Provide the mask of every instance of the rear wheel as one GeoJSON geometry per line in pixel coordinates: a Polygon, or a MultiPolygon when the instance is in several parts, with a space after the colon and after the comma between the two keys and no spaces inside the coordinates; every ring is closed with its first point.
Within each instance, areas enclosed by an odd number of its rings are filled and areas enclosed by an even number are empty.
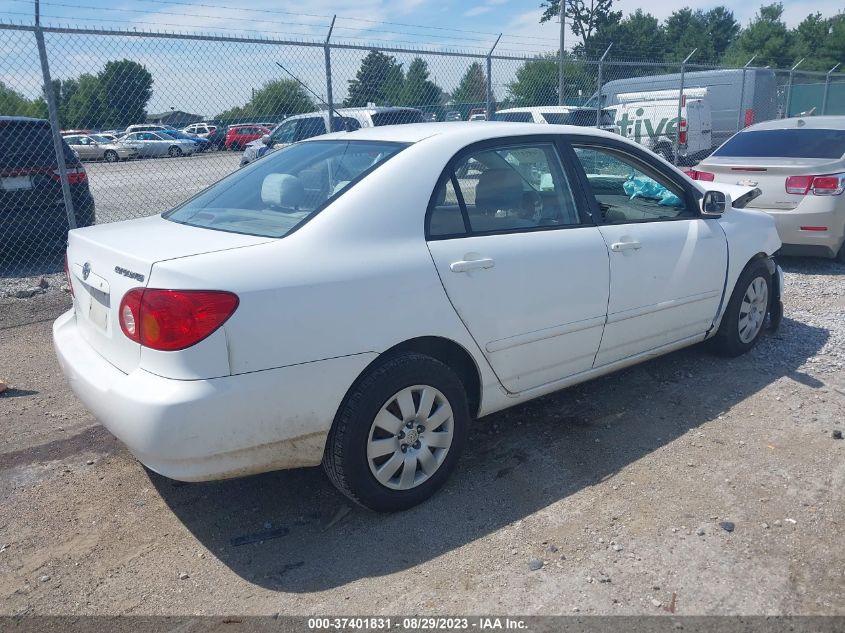
{"type": "Polygon", "coordinates": [[[241,148],[239,143],[235,142],[234,142],[230,145],[229,149],[230,149],[233,151],[240,151],[241,148]]]}
{"type": "Polygon", "coordinates": [[[107,150],[104,154],[104,160],[107,162],[119,162],[119,157],[116,151],[112,150],[107,150]]]}
{"type": "Polygon", "coordinates": [[[182,149],[177,146],[171,146],[168,152],[169,156],[174,157],[178,157],[182,156],[182,149]]]}
{"type": "Polygon", "coordinates": [[[443,485],[457,462],[465,442],[470,417],[464,385],[452,369],[434,358],[415,353],[407,353],[386,359],[372,369],[353,387],[337,416],[328,438],[323,463],[328,476],[341,492],[357,503],[377,511],[390,511],[407,509],[427,499],[443,485]]]}
{"type": "Polygon", "coordinates": [[[843,243],[843,244],[840,248],[837,255],[836,260],[841,263],[845,263],[845,243],[843,243]]]}
{"type": "Polygon", "coordinates": [[[720,355],[731,357],[740,355],[750,350],[758,341],[762,333],[765,320],[768,313],[772,292],[772,282],[768,267],[762,260],[756,260],[749,264],[740,276],[729,301],[716,336],[712,340],[713,348],[720,355]]]}

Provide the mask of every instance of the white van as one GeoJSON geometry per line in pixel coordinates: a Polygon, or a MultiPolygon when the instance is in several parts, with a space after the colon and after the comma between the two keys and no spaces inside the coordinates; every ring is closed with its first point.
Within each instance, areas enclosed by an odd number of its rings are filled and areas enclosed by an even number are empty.
{"type": "Polygon", "coordinates": [[[618,131],[614,123],[614,110],[605,109],[601,111],[600,125],[596,126],[596,110],[592,108],[585,108],[566,106],[534,106],[532,107],[518,107],[499,110],[495,112],[493,120],[499,121],[573,125],[585,127],[598,127],[607,131],[616,132],[618,131]]]}
{"type": "Polygon", "coordinates": [[[681,117],[678,121],[679,92],[675,90],[656,91],[618,94],[616,98],[620,103],[604,108],[615,113],[614,120],[620,134],[641,144],[673,163],[676,136],[678,143],[678,163],[691,165],[713,151],[711,111],[706,88],[685,90],[681,103],[681,117]]]}

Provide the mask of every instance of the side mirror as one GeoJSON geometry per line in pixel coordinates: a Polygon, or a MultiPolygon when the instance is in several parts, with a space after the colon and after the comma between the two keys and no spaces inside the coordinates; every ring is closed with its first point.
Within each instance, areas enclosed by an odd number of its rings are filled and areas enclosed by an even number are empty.
{"type": "Polygon", "coordinates": [[[261,142],[265,145],[269,146],[272,142],[271,136],[266,134],[261,137],[261,142]]]}
{"type": "Polygon", "coordinates": [[[705,217],[719,217],[731,207],[731,198],[729,194],[719,191],[710,190],[705,193],[702,202],[702,215],[705,217]]]}

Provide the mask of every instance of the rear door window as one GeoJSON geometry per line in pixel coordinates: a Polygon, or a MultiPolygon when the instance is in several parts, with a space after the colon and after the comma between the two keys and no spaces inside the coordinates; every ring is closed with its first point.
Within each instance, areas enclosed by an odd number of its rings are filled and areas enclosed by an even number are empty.
{"type": "Polygon", "coordinates": [[[322,117],[309,117],[298,120],[298,124],[296,134],[296,140],[302,140],[316,136],[322,135],[326,133],[326,124],[322,117]]]}
{"type": "Polygon", "coordinates": [[[837,159],[845,156],[845,130],[825,129],[783,129],[781,130],[762,130],[741,132],[730,139],[715,152],[713,156],[732,157],[789,158],[804,158],[837,159]]]}

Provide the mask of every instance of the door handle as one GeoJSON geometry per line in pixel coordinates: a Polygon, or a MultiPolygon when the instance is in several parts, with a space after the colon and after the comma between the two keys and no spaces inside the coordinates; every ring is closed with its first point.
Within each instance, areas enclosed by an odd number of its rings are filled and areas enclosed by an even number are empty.
{"type": "Polygon", "coordinates": [[[484,258],[457,261],[450,264],[450,270],[455,273],[466,272],[479,269],[488,269],[494,267],[495,263],[493,259],[484,257],[484,258]]]}
{"type": "Polygon", "coordinates": [[[616,242],[611,245],[611,251],[615,252],[619,252],[631,250],[637,250],[641,248],[641,243],[637,241],[625,241],[623,242],[616,242]]]}

